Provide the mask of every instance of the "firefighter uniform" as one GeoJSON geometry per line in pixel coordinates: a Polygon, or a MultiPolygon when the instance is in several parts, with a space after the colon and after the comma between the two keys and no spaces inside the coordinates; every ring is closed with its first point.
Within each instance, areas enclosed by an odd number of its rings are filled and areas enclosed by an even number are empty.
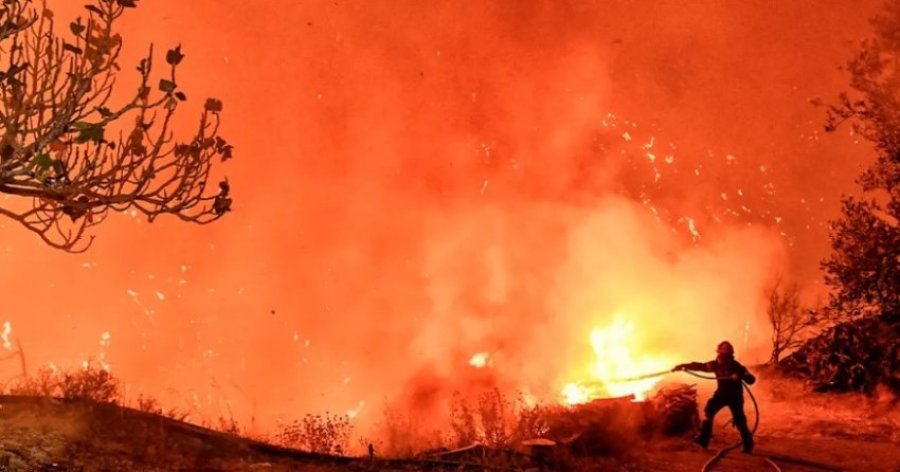
{"type": "Polygon", "coordinates": [[[729,345],[724,347],[720,344],[719,354],[715,360],[707,362],[693,362],[677,366],[674,370],[687,370],[713,373],[717,381],[717,389],[707,403],[704,409],[705,418],[701,424],[701,431],[695,441],[704,448],[708,446],[712,433],[714,416],[722,409],[728,407],[732,415],[733,421],[741,436],[744,452],[752,452],[753,446],[753,438],[747,424],[747,420],[744,410],[744,399],[742,382],[752,385],[756,379],[744,366],[734,359],[733,348],[729,345]]]}

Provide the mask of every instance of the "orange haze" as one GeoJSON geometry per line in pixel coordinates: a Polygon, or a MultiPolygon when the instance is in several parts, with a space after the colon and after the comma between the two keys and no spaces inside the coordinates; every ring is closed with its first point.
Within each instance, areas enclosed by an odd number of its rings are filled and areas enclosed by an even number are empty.
{"type": "MultiPolygon", "coordinates": [[[[186,124],[207,95],[225,100],[225,136],[236,145],[236,158],[221,168],[234,184],[235,212],[214,225],[195,228],[167,218],[151,224],[118,214],[97,231],[96,245],[83,256],[55,252],[9,221],[0,221],[0,321],[11,321],[13,339],[21,339],[32,369],[51,362],[62,367],[100,356],[128,385],[130,396],[144,391],[175,407],[196,406],[198,417],[228,416],[265,425],[310,411],[359,411],[359,422],[378,421],[385,399],[429,409],[450,392],[498,384],[555,400],[563,385],[590,374],[592,329],[610,325],[616,312],[630,320],[639,334],[640,351],[674,360],[705,359],[719,339],[732,339],[745,362],[765,361],[767,335],[761,300],[764,288],[781,272],[817,291],[817,262],[828,248],[824,225],[869,153],[845,133],[822,135],[823,110],[809,101],[832,99],[847,81],[837,69],[865,33],[875,2],[714,2],[406,1],[146,0],[126,18],[126,73],[152,39],[160,49],[181,43],[186,54],[181,81],[191,100],[182,112],[186,124]]],[[[57,16],[70,16],[76,7],[56,0],[57,16]]]]}

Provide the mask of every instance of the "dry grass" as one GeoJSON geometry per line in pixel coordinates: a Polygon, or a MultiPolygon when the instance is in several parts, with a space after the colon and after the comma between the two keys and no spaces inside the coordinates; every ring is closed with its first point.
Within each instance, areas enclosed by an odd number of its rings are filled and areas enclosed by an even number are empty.
{"type": "Polygon", "coordinates": [[[307,414],[303,418],[284,425],[279,433],[275,435],[276,442],[284,446],[320,454],[327,454],[342,455],[346,453],[353,427],[348,417],[344,415],[331,414],[326,412],[325,414],[307,414]]]}
{"type": "Polygon", "coordinates": [[[419,417],[398,409],[388,406],[384,408],[382,420],[377,428],[378,435],[381,439],[380,456],[395,458],[412,457],[423,452],[444,449],[447,442],[446,433],[432,428],[419,417]]]}
{"type": "Polygon", "coordinates": [[[517,447],[522,440],[546,437],[550,430],[551,418],[558,408],[535,404],[529,404],[521,394],[512,399],[496,389],[482,393],[473,399],[457,393],[452,399],[450,414],[450,432],[451,444],[457,447],[478,443],[491,447],[500,448],[517,447]]]}
{"type": "Polygon", "coordinates": [[[777,369],[768,368],[762,371],[762,380],[754,389],[761,412],[761,430],[768,434],[787,436],[801,434],[813,437],[827,437],[878,440],[889,439],[900,443],[900,399],[888,388],[877,388],[873,396],[856,393],[833,393],[823,394],[811,392],[810,387],[788,376],[781,375],[777,369]]]}

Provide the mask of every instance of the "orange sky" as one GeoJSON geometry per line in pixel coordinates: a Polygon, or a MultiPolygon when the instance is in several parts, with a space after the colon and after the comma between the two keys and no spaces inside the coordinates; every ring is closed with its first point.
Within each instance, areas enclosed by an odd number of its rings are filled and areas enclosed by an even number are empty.
{"type": "MultiPolygon", "coordinates": [[[[847,81],[838,69],[866,30],[876,2],[706,2],[653,1],[580,2],[327,1],[146,0],[125,19],[126,61],[134,62],[151,40],[161,48],[181,43],[186,54],[180,81],[191,100],[181,113],[187,123],[208,95],[225,101],[224,134],[236,147],[236,158],[220,168],[233,183],[234,212],[212,226],[198,227],[163,218],[151,225],[116,214],[96,231],[97,240],[88,254],[70,255],[52,250],[9,221],[0,222],[0,319],[10,321],[32,365],[71,365],[101,352],[133,391],[144,390],[174,403],[199,401],[211,416],[230,408],[243,419],[252,414],[264,421],[308,411],[351,409],[363,399],[369,407],[433,379],[480,382],[484,373],[466,370],[468,357],[479,350],[504,353],[511,365],[503,377],[527,378],[531,363],[540,364],[534,382],[549,381],[545,373],[566,369],[535,353],[581,342],[581,304],[606,302],[579,298],[584,291],[637,298],[697,292],[716,286],[707,316],[725,320],[723,332],[704,333],[703,341],[734,335],[759,309],[753,303],[773,272],[784,272],[813,287],[827,242],[823,226],[870,153],[845,133],[823,135],[824,110],[810,105],[810,99],[832,100],[847,81]],[[655,280],[667,287],[620,288],[621,280],[655,280]],[[661,270],[625,274],[638,261],[661,270]],[[740,315],[727,311],[744,296],[740,315]],[[100,346],[102,332],[110,332],[110,346],[100,346]],[[690,221],[701,238],[691,237],[690,221]]],[[[687,316],[691,327],[708,329],[710,319],[687,316]]],[[[676,330],[657,335],[698,339],[676,330]]],[[[73,6],[50,3],[64,17],[73,6]]],[[[569,346],[559,359],[577,358],[569,346]]]]}

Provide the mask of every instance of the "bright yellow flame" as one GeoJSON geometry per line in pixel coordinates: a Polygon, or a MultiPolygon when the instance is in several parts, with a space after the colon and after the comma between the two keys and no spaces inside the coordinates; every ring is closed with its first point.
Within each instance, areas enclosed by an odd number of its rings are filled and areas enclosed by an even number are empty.
{"type": "Polygon", "coordinates": [[[616,313],[610,326],[603,328],[597,327],[592,330],[590,340],[595,355],[595,359],[587,379],[566,384],[561,392],[565,402],[571,405],[585,403],[598,398],[634,396],[636,400],[643,400],[661,378],[633,379],[640,376],[669,369],[674,365],[672,359],[646,348],[645,341],[633,323],[620,313],[616,313]]]}

